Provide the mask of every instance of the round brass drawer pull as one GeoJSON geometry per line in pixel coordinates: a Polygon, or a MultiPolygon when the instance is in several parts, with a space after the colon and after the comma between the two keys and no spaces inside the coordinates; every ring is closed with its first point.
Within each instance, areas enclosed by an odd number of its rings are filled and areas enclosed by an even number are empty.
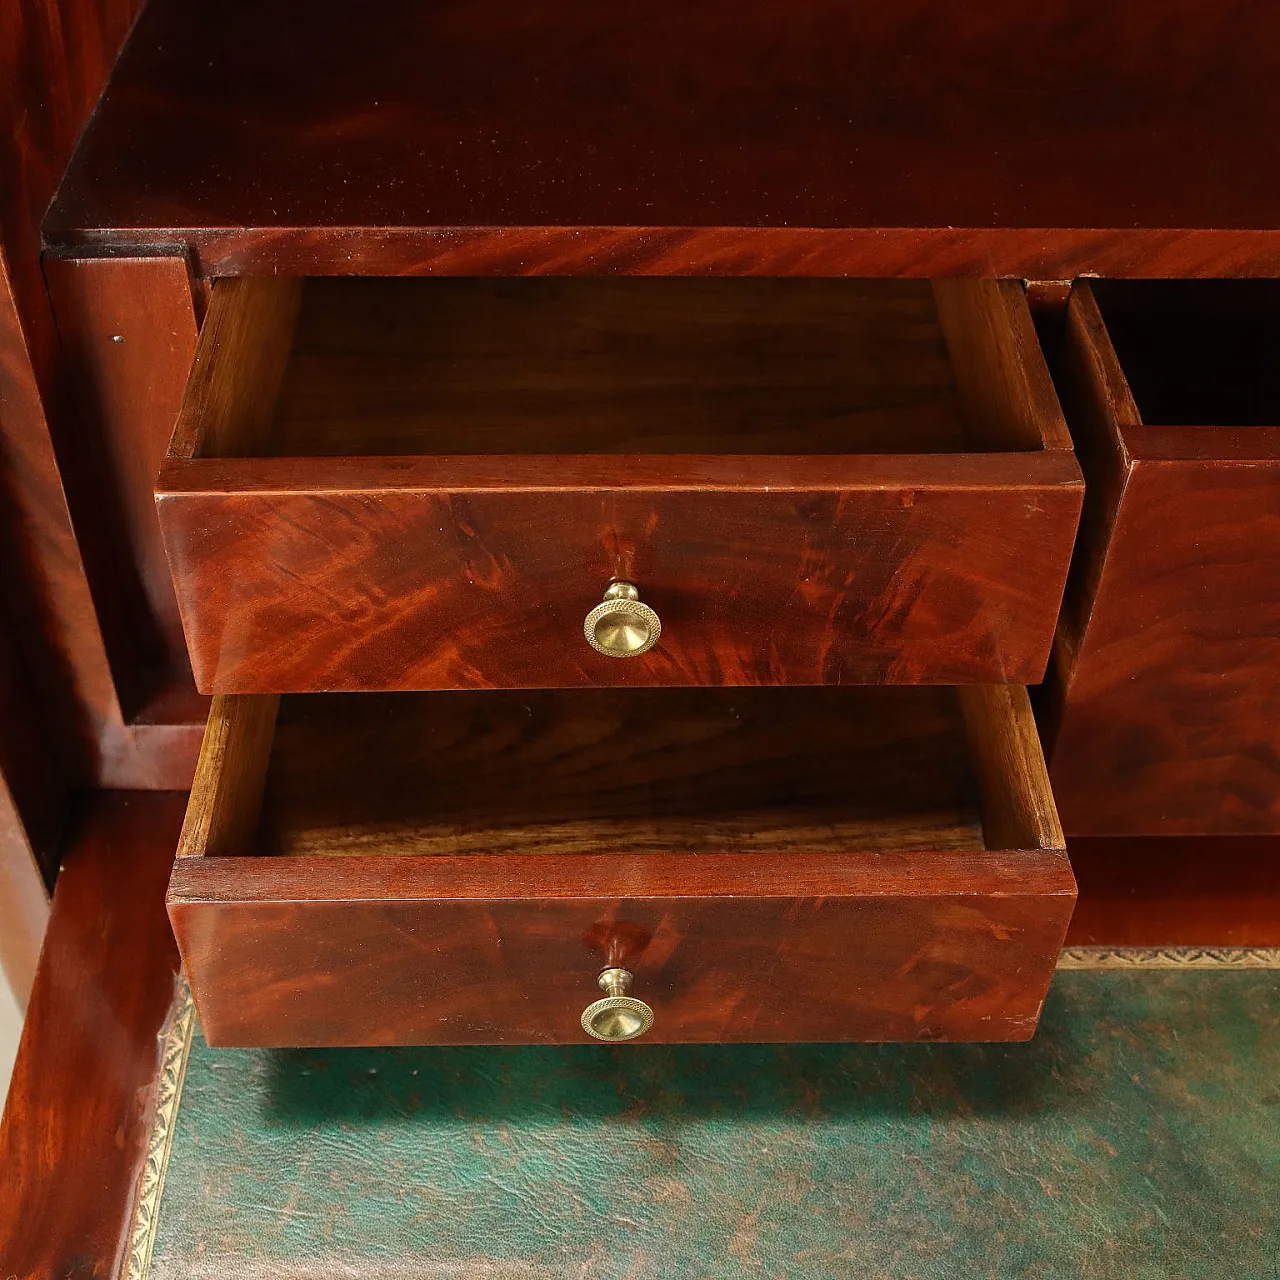
{"type": "Polygon", "coordinates": [[[598,976],[598,986],[607,993],[605,997],[592,1003],[582,1012],[581,1025],[588,1034],[597,1039],[613,1042],[632,1040],[644,1034],[652,1027],[654,1019],[653,1010],[644,1002],[626,994],[632,983],[632,974],[624,968],[613,967],[605,970],[598,976]]]}
{"type": "Polygon", "coordinates": [[[635,657],[648,651],[657,643],[662,630],[660,618],[653,609],[639,600],[637,590],[631,583],[615,582],[605,591],[603,601],[588,613],[584,622],[584,635],[595,650],[607,656],[623,658],[635,657]]]}

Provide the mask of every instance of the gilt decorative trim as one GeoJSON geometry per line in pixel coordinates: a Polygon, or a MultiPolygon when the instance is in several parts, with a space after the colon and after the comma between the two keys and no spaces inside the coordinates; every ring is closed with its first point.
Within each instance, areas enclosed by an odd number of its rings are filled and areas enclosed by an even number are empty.
{"type": "Polygon", "coordinates": [[[1060,970],[1102,970],[1163,969],[1167,970],[1280,969],[1280,948],[1260,947],[1166,947],[1154,948],[1132,947],[1118,948],[1096,947],[1064,948],[1057,965],[1060,970]]]}
{"type": "Polygon", "coordinates": [[[173,1140],[174,1128],[187,1068],[195,1022],[194,1007],[189,987],[182,980],[172,1015],[163,1037],[153,1125],[136,1193],[127,1257],[122,1280],[145,1280],[149,1273],[161,1198],[173,1140]]]}

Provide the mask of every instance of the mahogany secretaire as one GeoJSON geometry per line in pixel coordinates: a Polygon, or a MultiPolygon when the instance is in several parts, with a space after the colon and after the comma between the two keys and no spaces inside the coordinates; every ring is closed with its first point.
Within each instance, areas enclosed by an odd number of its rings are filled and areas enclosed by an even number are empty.
{"type": "MultiPolygon", "coordinates": [[[[1280,184],[1269,161],[1280,126],[1280,19],[1262,1],[1049,0],[1048,4],[688,3],[631,10],[582,3],[390,0],[370,8],[271,0],[13,0],[0,26],[0,95],[9,128],[0,161],[0,538],[5,546],[0,643],[0,958],[15,988],[29,988],[55,870],[65,858],[10,1114],[60,1115],[50,1153],[77,1145],[113,1169],[98,1132],[123,1134],[180,962],[213,1046],[845,1040],[1027,1039],[1065,940],[1109,946],[1266,945],[1280,937],[1280,184]],[[58,1040],[109,1082],[89,1101],[44,1063],[58,1040]]],[[[43,1160],[9,1122],[4,1131],[19,1160],[43,1160]]]]}

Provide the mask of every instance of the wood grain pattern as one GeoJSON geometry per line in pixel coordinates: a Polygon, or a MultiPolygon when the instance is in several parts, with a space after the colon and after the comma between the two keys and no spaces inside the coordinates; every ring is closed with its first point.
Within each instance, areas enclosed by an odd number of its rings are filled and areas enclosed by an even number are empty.
{"type": "MultiPolygon", "coordinates": [[[[1275,729],[1280,709],[1280,564],[1280,433],[1272,426],[1160,425],[1142,421],[1089,286],[1079,286],[1072,300],[1068,331],[1070,391],[1086,471],[1099,479],[1090,501],[1057,654],[1052,777],[1067,832],[1080,835],[1152,835],[1263,834],[1280,829],[1280,746],[1275,729]]],[[[1157,337],[1172,325],[1199,323],[1205,351],[1197,370],[1206,386],[1222,386],[1211,349],[1256,322],[1244,311],[1229,328],[1225,316],[1171,308],[1171,295],[1163,287],[1152,296],[1147,325],[1157,337]]],[[[1179,385],[1188,375],[1181,366],[1169,376],[1179,385]]],[[[1156,376],[1159,366],[1147,365],[1143,377],[1156,376]]],[[[1273,315],[1280,314],[1280,297],[1273,293],[1273,315]]]]}
{"type": "Polygon", "coordinates": [[[48,228],[55,243],[110,245],[177,239],[195,247],[203,274],[634,272],[993,275],[1063,280],[1089,270],[1117,274],[1277,273],[1274,177],[1264,161],[1280,121],[1274,8],[1258,0],[1206,5],[1197,0],[1056,0],[1033,7],[1005,2],[953,7],[917,0],[893,6],[820,0],[800,14],[772,0],[648,8],[645,18],[572,0],[514,7],[489,1],[426,6],[391,0],[366,15],[354,39],[346,6],[313,4],[304,29],[286,0],[149,4],[62,191],[48,228]]]}
{"type": "MultiPolygon", "coordinates": [[[[928,286],[827,282],[693,282],[508,282],[497,288],[405,281],[308,284],[298,325],[304,371],[286,370],[271,449],[305,450],[314,431],[318,457],[211,458],[231,394],[211,400],[206,384],[241,376],[220,342],[257,282],[215,289],[182,429],[158,483],[157,501],[199,688],[217,692],[633,685],[1030,681],[1043,673],[1081,495],[1079,472],[1068,450],[1043,447],[1058,431],[1035,396],[965,419],[947,365],[947,347],[928,286]],[[612,579],[635,581],[665,621],[662,644],[642,660],[623,662],[598,655],[580,639],[581,619],[612,579]],[[365,447],[412,447],[410,455],[360,457],[365,447]],[[791,395],[816,369],[815,388],[791,395]],[[786,444],[785,455],[750,452],[786,444]]],[[[964,290],[991,298],[983,323],[1012,324],[1013,294],[991,282],[969,282],[964,290]]],[[[1012,338],[980,357],[983,368],[1040,355],[1012,338]]]]}
{"type": "Polygon", "coordinates": [[[92,796],[68,846],[0,1131],[0,1256],[4,1275],[22,1280],[48,1280],[52,1277],[116,1280],[126,1243],[129,1203],[150,1132],[149,1104],[159,1063],[158,1033],[174,999],[178,957],[163,908],[164,889],[182,816],[184,796],[115,793],[92,796]]]}
{"type": "MultiPolygon", "coordinates": [[[[896,281],[624,279],[486,280],[310,279],[274,416],[235,448],[224,447],[206,427],[200,456],[342,456],[488,454],[923,453],[982,448],[1041,448],[1034,418],[1027,417],[1032,440],[995,443],[983,414],[964,416],[958,403],[955,370],[929,283],[896,281]]],[[[242,361],[211,333],[210,362],[222,368],[242,361]]],[[[993,282],[958,281],[954,290],[984,296],[1001,288],[993,282]]],[[[210,315],[243,309],[235,297],[217,299],[210,315]]],[[[243,281],[241,291],[281,288],[277,282],[243,281]]],[[[213,414],[197,403],[188,418],[212,424],[213,414]]],[[[261,395],[269,416],[275,387],[261,395]]]]}
{"type": "Polygon", "coordinates": [[[194,778],[186,818],[178,843],[178,857],[196,855],[220,856],[240,852],[248,842],[256,824],[271,749],[279,698],[268,696],[259,698],[223,697],[213,701],[194,778]]]}
{"type": "Polygon", "coordinates": [[[294,279],[231,279],[220,282],[202,327],[168,452],[169,456],[190,457],[198,451],[209,456],[254,456],[269,438],[273,412],[290,353],[302,292],[302,282],[294,279]],[[234,369],[234,377],[225,376],[227,369],[234,369]]]}
{"type": "Polygon", "coordinates": [[[1022,284],[1012,281],[939,280],[932,282],[932,293],[955,371],[961,404],[976,441],[988,449],[1072,449],[1071,438],[1040,348],[1022,284]]]}
{"type": "MultiPolygon", "coordinates": [[[[553,691],[299,696],[283,701],[258,844],[219,845],[227,853],[268,852],[293,856],[612,853],[697,854],[733,849],[794,854],[846,850],[983,849],[983,834],[956,697],[951,689],[855,688],[842,689],[553,691]]],[[[235,696],[216,703],[201,769],[222,774],[218,706],[228,715],[274,702],[272,698],[235,696]]],[[[231,749],[226,763],[247,777],[246,753],[231,749]]]]}
{"type": "Polygon", "coordinates": [[[967,729],[969,749],[982,797],[984,831],[989,847],[1062,848],[1064,841],[1026,687],[979,685],[956,689],[967,729]]]}
{"type": "MultiPolygon", "coordinates": [[[[212,856],[193,839],[175,868],[168,904],[207,1037],[215,1044],[566,1042],[585,1038],[576,1020],[606,962],[635,969],[638,991],[656,1008],[658,1041],[1017,1038],[1030,1035],[1070,912],[1075,889],[1062,848],[1040,848],[1038,830],[1015,832],[1005,813],[1031,813],[1038,801],[1003,797],[988,759],[982,819],[1001,835],[1025,835],[1023,845],[993,847],[977,817],[966,733],[955,691],[931,689],[596,691],[284,698],[256,834],[236,803],[252,804],[254,788],[223,787],[193,798],[218,812],[188,817],[187,833],[227,828],[228,808],[243,841],[238,856],[212,856]]],[[[1037,748],[1016,723],[1017,699],[992,701],[975,731],[1037,748]]],[[[232,718],[262,702],[261,724],[272,700],[219,698],[214,715],[232,718]]],[[[206,743],[211,773],[232,725],[212,721],[206,743]]],[[[1008,788],[1029,786],[1025,770],[1009,773],[1008,788]]]]}

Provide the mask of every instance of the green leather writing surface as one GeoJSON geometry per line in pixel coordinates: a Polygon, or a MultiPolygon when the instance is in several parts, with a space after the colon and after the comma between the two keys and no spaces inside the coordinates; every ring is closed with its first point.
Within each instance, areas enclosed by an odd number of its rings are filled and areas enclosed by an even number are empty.
{"type": "Polygon", "coordinates": [[[1055,1280],[1276,1280],[1280,1275],[1280,972],[1059,972],[1036,1040],[1009,1046],[880,1046],[618,1047],[214,1052],[194,1035],[148,1250],[151,1280],[257,1277],[565,1277],[638,1280],[648,1277],[854,1277],[858,1280],[1011,1277],[1055,1280]]]}

